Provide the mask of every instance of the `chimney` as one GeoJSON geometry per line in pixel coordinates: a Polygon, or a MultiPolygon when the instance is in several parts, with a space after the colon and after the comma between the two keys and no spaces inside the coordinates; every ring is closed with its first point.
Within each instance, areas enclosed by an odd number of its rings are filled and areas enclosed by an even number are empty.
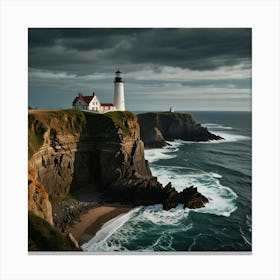
{"type": "Polygon", "coordinates": [[[84,94],[80,93],[79,92],[78,97],[82,97],[83,95],[84,94]]]}

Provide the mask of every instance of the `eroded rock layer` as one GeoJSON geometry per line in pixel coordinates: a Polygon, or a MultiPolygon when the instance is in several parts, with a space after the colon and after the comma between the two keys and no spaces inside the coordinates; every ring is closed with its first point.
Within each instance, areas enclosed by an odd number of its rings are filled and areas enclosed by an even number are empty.
{"type": "Polygon", "coordinates": [[[45,189],[42,183],[36,179],[35,170],[29,163],[28,168],[28,211],[33,214],[45,220],[50,224],[53,225],[52,208],[51,203],[50,203],[48,194],[45,189]]]}

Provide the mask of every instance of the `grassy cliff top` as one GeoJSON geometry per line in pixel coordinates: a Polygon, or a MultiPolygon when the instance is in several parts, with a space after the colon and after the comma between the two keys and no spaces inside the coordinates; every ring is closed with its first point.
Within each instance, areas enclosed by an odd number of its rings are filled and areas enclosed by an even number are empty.
{"type": "Polygon", "coordinates": [[[151,112],[139,114],[137,115],[140,123],[144,120],[145,120],[146,126],[148,122],[153,123],[161,121],[162,122],[181,121],[186,123],[190,125],[195,125],[196,123],[195,121],[190,114],[176,112],[172,112],[169,111],[165,112],[151,112]]]}
{"type": "Polygon", "coordinates": [[[129,134],[129,131],[127,126],[126,125],[127,121],[132,120],[136,120],[137,118],[135,114],[131,112],[127,111],[112,111],[114,112],[110,112],[103,114],[99,114],[88,112],[84,112],[86,119],[88,130],[95,135],[96,135],[110,129],[120,128],[123,132],[125,134],[129,134]]]}
{"type": "Polygon", "coordinates": [[[130,131],[127,123],[130,121],[136,121],[137,117],[134,113],[126,111],[121,111],[109,112],[104,114],[100,114],[84,111],[71,109],[67,110],[28,110],[28,154],[29,158],[36,152],[37,152],[44,142],[44,134],[48,131],[51,137],[59,134],[64,135],[68,134],[79,135],[83,132],[87,132],[93,135],[97,135],[105,131],[116,131],[120,129],[124,135],[129,135],[130,131]]]}

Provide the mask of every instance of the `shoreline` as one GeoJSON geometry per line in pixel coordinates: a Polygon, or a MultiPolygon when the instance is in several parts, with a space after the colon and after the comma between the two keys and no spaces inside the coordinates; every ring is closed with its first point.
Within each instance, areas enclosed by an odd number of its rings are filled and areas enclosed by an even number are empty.
{"type": "Polygon", "coordinates": [[[116,204],[109,204],[107,205],[97,205],[96,207],[92,208],[86,213],[81,215],[78,221],[74,221],[73,225],[68,228],[67,230],[78,242],[80,246],[92,239],[105,223],[114,218],[120,215],[128,212],[134,208],[132,206],[116,204]]]}

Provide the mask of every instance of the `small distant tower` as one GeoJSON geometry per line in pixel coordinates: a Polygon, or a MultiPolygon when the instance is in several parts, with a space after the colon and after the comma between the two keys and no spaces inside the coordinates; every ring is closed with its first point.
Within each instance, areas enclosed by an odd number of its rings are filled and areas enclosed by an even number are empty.
{"type": "Polygon", "coordinates": [[[121,73],[120,69],[116,69],[118,70],[114,73],[116,74],[114,82],[114,106],[115,106],[117,111],[125,111],[125,107],[124,92],[124,81],[122,80],[121,73]]]}

